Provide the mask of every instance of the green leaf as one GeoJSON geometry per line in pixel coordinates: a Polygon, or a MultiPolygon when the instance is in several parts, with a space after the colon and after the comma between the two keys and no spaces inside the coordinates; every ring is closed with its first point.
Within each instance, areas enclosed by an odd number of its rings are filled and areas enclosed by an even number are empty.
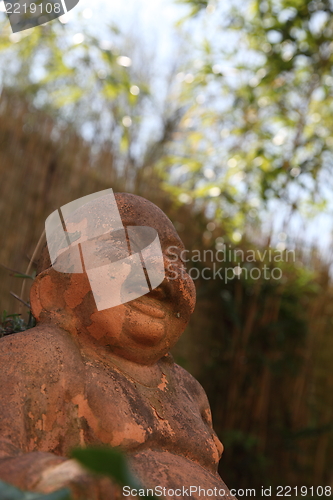
{"type": "Polygon", "coordinates": [[[138,487],[137,482],[131,473],[128,467],[126,458],[123,453],[116,449],[100,447],[93,447],[86,449],[75,449],[72,453],[73,458],[77,459],[80,463],[95,473],[107,476],[114,480],[121,485],[126,485],[137,488],[138,487]]]}
{"type": "MultiPolygon", "coordinates": [[[[121,486],[128,486],[137,490],[146,490],[137,480],[130,471],[126,455],[118,449],[107,447],[90,447],[85,449],[79,448],[72,451],[72,457],[79,461],[84,466],[94,473],[107,476],[117,483],[121,486]]],[[[157,500],[156,496],[148,494],[144,496],[153,500],[157,500]]]]}
{"type": "Polygon", "coordinates": [[[30,275],[18,273],[16,273],[11,276],[18,278],[29,279],[34,280],[34,277],[30,275]]]}

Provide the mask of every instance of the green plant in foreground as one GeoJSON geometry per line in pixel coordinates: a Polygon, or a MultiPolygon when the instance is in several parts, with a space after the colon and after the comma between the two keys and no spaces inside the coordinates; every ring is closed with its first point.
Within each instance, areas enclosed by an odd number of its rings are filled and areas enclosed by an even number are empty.
{"type": "MultiPolygon", "coordinates": [[[[77,460],[91,472],[100,475],[107,476],[121,486],[128,486],[131,488],[138,490],[146,490],[143,486],[139,484],[137,480],[133,475],[128,465],[128,461],[124,453],[119,450],[108,447],[92,447],[83,449],[82,448],[73,450],[72,457],[77,460]]],[[[156,500],[155,496],[147,494],[142,496],[156,500]]]]}
{"type": "Polygon", "coordinates": [[[6,312],[5,309],[0,317],[0,338],[7,335],[20,332],[25,331],[35,326],[35,320],[30,310],[29,312],[29,317],[27,322],[22,318],[20,314],[7,314],[7,310],[6,312]]]}
{"type": "Polygon", "coordinates": [[[7,314],[7,311],[3,311],[0,322],[0,337],[13,333],[24,331],[27,329],[27,325],[25,321],[20,316],[20,314],[7,314]]]}
{"type": "MultiPolygon", "coordinates": [[[[31,328],[37,325],[30,309],[30,304],[26,302],[14,293],[10,292],[11,295],[26,306],[28,309],[28,319],[27,321],[20,317],[21,315],[20,313],[8,314],[5,309],[0,317],[0,338],[6,335],[10,334],[24,331],[31,328]]],[[[1,264],[0,265],[2,267],[11,273],[10,276],[17,278],[34,280],[35,276],[35,272],[31,275],[18,272],[5,266],[1,264]]]]}

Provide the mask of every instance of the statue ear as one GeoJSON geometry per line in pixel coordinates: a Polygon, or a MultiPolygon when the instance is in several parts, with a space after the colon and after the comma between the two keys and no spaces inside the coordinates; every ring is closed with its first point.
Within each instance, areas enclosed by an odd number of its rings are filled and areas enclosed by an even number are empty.
{"type": "Polygon", "coordinates": [[[30,295],[30,301],[32,313],[36,319],[38,321],[52,312],[55,312],[65,308],[64,292],[66,288],[66,275],[57,272],[51,267],[37,275],[31,288],[30,295]]]}

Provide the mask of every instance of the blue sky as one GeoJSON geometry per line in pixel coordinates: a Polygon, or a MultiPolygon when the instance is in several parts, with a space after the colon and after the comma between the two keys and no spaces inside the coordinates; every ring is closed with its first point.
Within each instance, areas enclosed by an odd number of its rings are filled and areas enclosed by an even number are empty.
{"type": "Polygon", "coordinates": [[[175,33],[174,26],[176,21],[188,10],[171,0],[125,0],[91,0],[80,0],[78,6],[71,12],[71,16],[76,17],[79,12],[85,12],[87,16],[91,15],[90,22],[98,30],[105,21],[114,22],[126,32],[131,32],[135,35],[139,35],[144,41],[147,46],[155,47],[158,52],[159,57],[168,57],[174,46],[174,37],[175,33]]]}

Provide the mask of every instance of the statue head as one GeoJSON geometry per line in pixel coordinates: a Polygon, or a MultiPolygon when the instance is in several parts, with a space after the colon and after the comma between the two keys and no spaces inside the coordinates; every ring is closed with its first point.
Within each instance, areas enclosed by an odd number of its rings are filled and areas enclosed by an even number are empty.
{"type": "MultiPolygon", "coordinates": [[[[31,308],[39,324],[53,324],[69,332],[82,343],[102,347],[117,356],[142,364],[152,364],[165,355],[176,342],[188,323],[195,304],[195,288],[192,280],[185,270],[181,258],[181,252],[185,248],[170,220],[156,205],[139,196],[117,192],[114,196],[125,231],[94,231],[99,235],[85,244],[84,250],[88,266],[79,272],[72,266],[71,272],[59,272],[54,261],[52,267],[47,246],[42,252],[37,271],[37,276],[31,290],[31,308]],[[136,277],[132,267],[130,280],[121,273],[111,276],[113,282],[108,278],[106,287],[103,272],[103,265],[97,270],[90,271],[95,261],[102,263],[121,258],[126,249],[133,247],[133,242],[129,241],[135,232],[135,227],[152,228],[157,231],[165,274],[158,286],[150,286],[150,291],[143,286],[142,278],[136,277]],[[133,293],[135,298],[111,307],[106,307],[117,290],[129,297],[128,293],[133,293]],[[98,291],[91,286],[96,284],[98,291]],[[179,258],[174,258],[178,252],[179,258]]],[[[63,220],[70,235],[86,234],[97,227],[106,227],[106,216],[110,207],[106,196],[80,206],[71,216],[69,221],[63,220]],[[95,227],[89,229],[89,224],[95,227]]],[[[143,273],[154,281],[154,276],[149,273],[154,264],[154,256],[149,260],[150,255],[146,254],[148,260],[142,260],[143,273]]]]}

